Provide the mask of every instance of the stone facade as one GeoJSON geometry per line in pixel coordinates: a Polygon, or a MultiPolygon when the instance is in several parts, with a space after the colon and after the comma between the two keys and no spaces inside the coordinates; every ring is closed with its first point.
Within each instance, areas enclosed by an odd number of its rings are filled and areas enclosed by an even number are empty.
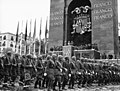
{"type": "MultiPolygon", "coordinates": [[[[119,53],[118,46],[118,19],[117,0],[86,0],[89,1],[91,4],[91,21],[92,25],[91,29],[92,33],[92,44],[95,43],[98,45],[98,49],[99,49],[101,53],[114,54],[112,55],[118,56],[118,51],[119,53]]],[[[77,0],[51,0],[50,15],[50,24],[49,39],[50,37],[49,44],[49,48],[53,46],[63,45],[67,45],[67,42],[70,41],[70,22],[68,20],[68,13],[69,5],[77,0]]],[[[79,0],[79,2],[83,2],[83,0],[79,0]]]]}

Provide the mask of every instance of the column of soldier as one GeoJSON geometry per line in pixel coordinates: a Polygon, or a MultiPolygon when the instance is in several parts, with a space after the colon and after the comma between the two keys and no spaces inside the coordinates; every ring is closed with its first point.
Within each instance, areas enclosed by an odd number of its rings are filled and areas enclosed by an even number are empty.
{"type": "Polygon", "coordinates": [[[20,85],[29,85],[32,81],[34,84],[34,88],[38,88],[39,85],[39,89],[47,88],[48,90],[48,91],[57,89],[62,90],[67,88],[72,89],[74,89],[77,85],[79,88],[88,86],[87,87],[91,86],[95,84],[98,84],[99,86],[103,85],[112,84],[119,84],[120,82],[120,68],[114,64],[108,64],[104,63],[100,64],[89,63],[85,62],[89,59],[83,59],[85,58],[79,59],[81,58],[77,59],[76,58],[74,55],[70,60],[68,57],[64,57],[61,55],[52,54],[51,56],[49,55],[46,56],[46,60],[43,60],[41,55],[40,57],[34,58],[30,55],[25,56],[25,55],[20,56],[16,54],[12,54],[8,53],[8,54],[0,58],[0,78],[1,82],[5,83],[8,82],[14,85],[15,82],[19,82],[20,85]],[[24,74],[28,73],[30,74],[30,78],[29,75],[24,74]],[[33,80],[31,79],[34,78],[33,80]]]}

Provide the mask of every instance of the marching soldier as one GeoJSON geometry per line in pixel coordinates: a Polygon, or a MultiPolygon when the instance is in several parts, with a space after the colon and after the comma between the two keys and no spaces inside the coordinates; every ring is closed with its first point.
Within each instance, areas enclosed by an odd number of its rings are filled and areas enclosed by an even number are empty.
{"type": "Polygon", "coordinates": [[[53,89],[53,84],[55,79],[54,74],[55,63],[54,62],[51,58],[52,57],[48,55],[47,58],[47,66],[46,70],[47,76],[47,85],[48,91],[51,91],[49,90],[53,89]]]}
{"type": "Polygon", "coordinates": [[[63,72],[62,81],[63,81],[62,86],[63,91],[64,90],[66,85],[67,85],[67,83],[69,79],[70,68],[69,63],[70,59],[69,61],[69,57],[65,57],[65,60],[63,62],[63,66],[62,64],[63,68],[63,72]]]}
{"type": "Polygon", "coordinates": [[[59,90],[61,90],[61,83],[62,71],[63,67],[62,66],[63,58],[60,54],[58,57],[58,60],[55,61],[55,76],[54,89],[55,89],[56,84],[57,86],[57,81],[58,83],[59,90]]]}
{"type": "Polygon", "coordinates": [[[26,85],[30,84],[31,78],[31,73],[32,75],[31,71],[32,67],[31,60],[31,55],[27,55],[27,57],[25,61],[25,85],[26,85]]]}
{"type": "Polygon", "coordinates": [[[18,59],[17,61],[18,57],[18,55],[16,54],[14,54],[12,58],[12,63],[11,61],[12,66],[11,70],[12,74],[12,78],[11,76],[13,83],[16,78],[18,74],[17,75],[18,70],[16,69],[18,69],[17,64],[18,59]]]}
{"type": "Polygon", "coordinates": [[[6,82],[11,79],[9,79],[11,76],[11,52],[8,52],[7,55],[6,54],[3,62],[4,66],[5,77],[4,82],[6,82]]]}
{"type": "Polygon", "coordinates": [[[39,56],[37,62],[36,66],[37,72],[37,78],[35,84],[35,86],[33,87],[37,88],[37,84],[39,84],[39,88],[41,89],[42,87],[42,83],[44,70],[42,60],[42,56],[39,56]]]}
{"type": "Polygon", "coordinates": [[[20,64],[21,62],[20,67],[20,81],[23,81],[24,80],[25,68],[25,62],[26,58],[25,55],[22,55],[20,59],[20,64]]]}
{"type": "Polygon", "coordinates": [[[76,74],[77,70],[75,63],[76,62],[76,58],[77,57],[73,56],[71,61],[70,64],[70,71],[71,71],[69,75],[70,76],[69,87],[70,88],[72,88],[73,90],[75,82],[76,78],[76,74]]]}
{"type": "Polygon", "coordinates": [[[3,57],[1,57],[0,60],[0,82],[1,80],[4,76],[4,70],[3,61],[3,57]]]}

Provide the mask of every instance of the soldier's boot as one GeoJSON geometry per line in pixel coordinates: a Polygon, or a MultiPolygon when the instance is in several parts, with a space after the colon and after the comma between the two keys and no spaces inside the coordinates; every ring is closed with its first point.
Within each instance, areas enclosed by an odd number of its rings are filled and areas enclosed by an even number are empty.
{"type": "Polygon", "coordinates": [[[34,88],[37,88],[38,82],[39,84],[39,80],[38,79],[35,81],[34,88]]]}

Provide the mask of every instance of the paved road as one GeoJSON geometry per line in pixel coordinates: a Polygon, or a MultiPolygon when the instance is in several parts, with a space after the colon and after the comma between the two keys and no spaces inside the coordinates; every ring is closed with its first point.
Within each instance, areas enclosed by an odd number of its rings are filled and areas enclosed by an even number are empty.
{"type": "MultiPolygon", "coordinates": [[[[63,90],[64,91],[120,91],[120,85],[110,85],[108,86],[101,86],[103,87],[94,86],[83,88],[78,88],[76,87],[75,89],[71,89],[63,90]]],[[[23,87],[17,87],[13,89],[15,90],[11,89],[13,90],[0,90],[1,91],[47,91],[47,89],[41,89],[43,90],[38,89],[34,89],[32,86],[23,90],[23,87]]]]}

